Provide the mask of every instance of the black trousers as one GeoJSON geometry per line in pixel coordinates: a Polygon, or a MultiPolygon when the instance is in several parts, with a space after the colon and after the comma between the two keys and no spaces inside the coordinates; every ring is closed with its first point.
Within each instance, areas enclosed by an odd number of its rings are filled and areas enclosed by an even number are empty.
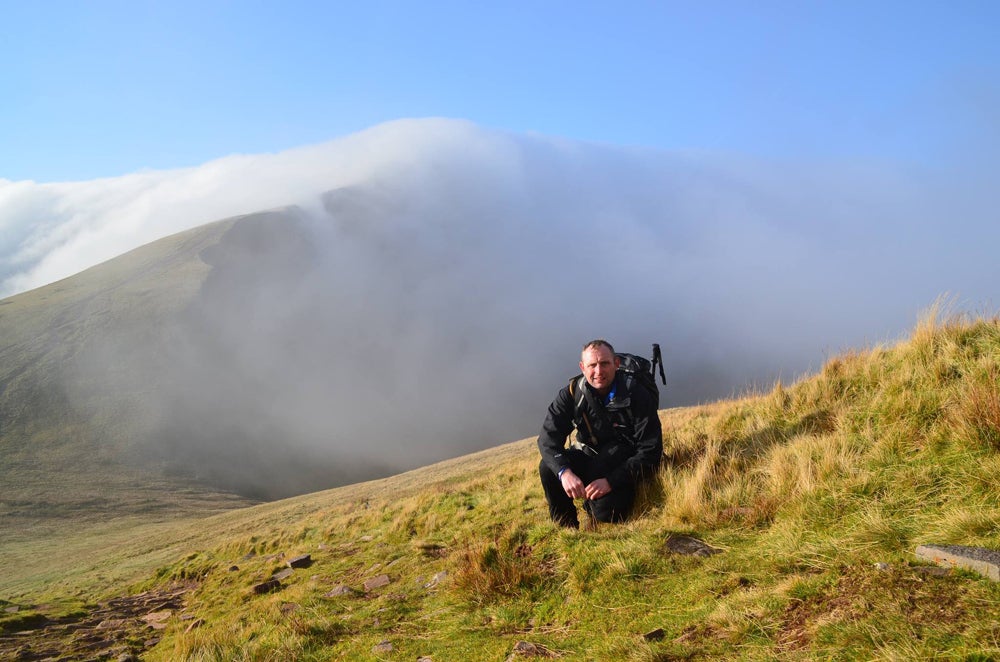
{"type": "MultiPolygon", "coordinates": [[[[543,489],[548,503],[550,516],[553,521],[562,526],[578,528],[579,524],[577,509],[573,499],[566,494],[558,476],[542,461],[538,467],[543,489]]],[[[636,492],[633,483],[615,488],[604,496],[597,499],[584,501],[583,508],[600,522],[620,522],[626,520],[629,515],[635,499],[636,492]]],[[[568,449],[565,453],[571,469],[586,485],[595,480],[607,477],[608,472],[626,459],[624,448],[619,447],[594,457],[589,456],[577,449],[568,449]]]]}

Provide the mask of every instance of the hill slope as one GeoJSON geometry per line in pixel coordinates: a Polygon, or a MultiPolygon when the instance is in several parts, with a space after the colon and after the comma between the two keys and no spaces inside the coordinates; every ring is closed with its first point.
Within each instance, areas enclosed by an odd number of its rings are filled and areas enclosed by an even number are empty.
{"type": "Polygon", "coordinates": [[[0,301],[0,485],[0,525],[20,534],[42,525],[60,527],[69,519],[105,520],[109,517],[159,512],[162,516],[215,510],[388,474],[399,467],[348,449],[330,449],[333,425],[324,377],[334,363],[326,334],[331,322],[324,307],[310,298],[310,284],[320,280],[321,264],[312,245],[316,238],[301,209],[288,208],[220,221],[162,239],[59,282],[0,301]],[[321,408],[326,415],[321,419],[306,414],[321,408]]]}
{"type": "Polygon", "coordinates": [[[183,610],[166,619],[165,638],[145,654],[151,659],[223,660],[228,659],[503,659],[521,641],[575,659],[671,660],[676,659],[989,659],[1000,654],[1000,584],[965,572],[939,576],[922,571],[912,553],[916,545],[930,542],[1000,547],[1000,319],[935,322],[931,318],[899,345],[834,358],[815,376],[765,394],[703,407],[663,412],[668,462],[632,522],[591,531],[559,531],[549,524],[536,474],[537,456],[529,440],[400,477],[236,511],[201,521],[196,539],[189,528],[176,530],[188,548],[135,589],[189,582],[183,610]],[[283,578],[278,591],[256,595],[252,588],[303,552],[311,554],[313,565],[283,578]],[[676,534],[696,536],[721,552],[692,558],[670,551],[676,534]]]}
{"type": "Polygon", "coordinates": [[[138,430],[148,424],[149,404],[145,396],[156,388],[150,376],[132,368],[147,361],[139,347],[144,340],[155,353],[160,330],[194,299],[210,267],[199,258],[204,249],[217,243],[233,223],[223,222],[163,239],[73,277],[0,302],[0,482],[5,486],[0,501],[0,514],[7,536],[52,518],[106,517],[150,511],[201,510],[203,498],[214,501],[213,491],[191,487],[187,481],[165,480],[159,471],[139,466],[129,454],[138,430]],[[173,492],[177,498],[163,499],[173,492]]]}

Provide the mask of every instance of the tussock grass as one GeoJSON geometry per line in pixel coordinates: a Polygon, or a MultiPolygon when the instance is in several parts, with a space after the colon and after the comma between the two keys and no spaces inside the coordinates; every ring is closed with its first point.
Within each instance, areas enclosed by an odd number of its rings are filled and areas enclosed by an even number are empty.
{"type": "Polygon", "coordinates": [[[667,461],[654,482],[642,491],[635,518],[622,525],[570,532],[551,526],[537,477],[537,452],[531,439],[395,477],[201,519],[177,555],[135,585],[135,590],[181,579],[198,580],[185,609],[205,624],[188,632],[186,621],[176,617],[148,659],[192,660],[505,659],[518,641],[531,641],[568,659],[657,661],[682,659],[811,660],[993,659],[1000,656],[1000,586],[968,572],[938,577],[917,571],[913,549],[922,542],[1000,547],[1000,395],[1000,320],[944,316],[936,308],[900,343],[832,357],[815,376],[735,400],[662,413],[667,461]],[[285,580],[280,591],[255,596],[250,589],[297,553],[311,553],[315,564],[285,580]],[[673,555],[665,547],[671,534],[695,535],[723,552],[704,558],[673,555]],[[388,574],[389,585],[364,591],[365,580],[388,574]],[[352,588],[346,595],[329,595],[341,584],[352,588]],[[642,636],[662,628],[662,638],[642,636]]]}

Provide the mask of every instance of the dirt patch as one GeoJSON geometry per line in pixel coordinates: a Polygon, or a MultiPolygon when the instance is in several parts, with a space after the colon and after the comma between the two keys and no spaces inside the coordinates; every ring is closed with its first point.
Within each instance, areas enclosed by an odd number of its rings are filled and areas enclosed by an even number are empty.
{"type": "Polygon", "coordinates": [[[932,577],[908,567],[890,568],[885,570],[853,566],[843,568],[835,584],[808,598],[792,600],[785,609],[780,630],[776,638],[779,651],[793,651],[805,649],[812,643],[819,628],[823,625],[869,618],[875,613],[883,620],[898,618],[904,619],[917,629],[923,624],[933,623],[946,629],[950,622],[961,622],[965,613],[960,600],[961,589],[954,581],[941,577],[932,577]]]}
{"type": "Polygon", "coordinates": [[[135,595],[117,597],[87,608],[74,615],[49,618],[40,610],[32,610],[29,617],[8,625],[13,626],[0,633],[0,659],[7,660],[28,661],[52,659],[68,660],[134,659],[159,642],[159,631],[166,628],[172,622],[193,618],[182,613],[184,595],[195,587],[194,583],[184,583],[135,595]]]}

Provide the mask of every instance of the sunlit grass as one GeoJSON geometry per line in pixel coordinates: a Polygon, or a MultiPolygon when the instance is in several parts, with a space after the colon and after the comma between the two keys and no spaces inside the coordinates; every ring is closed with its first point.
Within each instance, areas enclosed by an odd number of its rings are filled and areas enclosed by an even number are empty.
{"type": "MultiPolygon", "coordinates": [[[[537,453],[533,438],[389,479],[267,504],[176,526],[173,556],[152,550],[172,534],[168,527],[148,539],[149,551],[127,576],[141,589],[182,578],[198,580],[185,611],[205,622],[191,631],[178,616],[146,658],[164,660],[505,659],[518,641],[529,641],[571,660],[748,659],[845,659],[849,660],[984,659],[1000,656],[1000,585],[965,572],[938,578],[915,571],[914,546],[930,542],[1000,547],[1000,449],[996,446],[995,378],[1000,360],[1000,325],[996,319],[941,319],[931,315],[898,345],[834,357],[813,377],[727,402],[663,412],[667,461],[654,483],[643,490],[636,518],[625,524],[570,532],[551,526],[537,477],[537,453]],[[254,596],[251,588],[301,552],[313,555],[312,567],[294,572],[278,592],[254,596]],[[665,545],[671,534],[690,534],[723,551],[705,558],[671,555],[665,545]],[[366,591],[363,583],[378,575],[388,575],[389,584],[366,591]],[[329,595],[341,584],[352,589],[345,595],[329,595]]],[[[66,568],[61,581],[83,591],[100,583],[93,575],[66,568]]],[[[106,567],[136,551],[107,549],[106,567]]]]}

